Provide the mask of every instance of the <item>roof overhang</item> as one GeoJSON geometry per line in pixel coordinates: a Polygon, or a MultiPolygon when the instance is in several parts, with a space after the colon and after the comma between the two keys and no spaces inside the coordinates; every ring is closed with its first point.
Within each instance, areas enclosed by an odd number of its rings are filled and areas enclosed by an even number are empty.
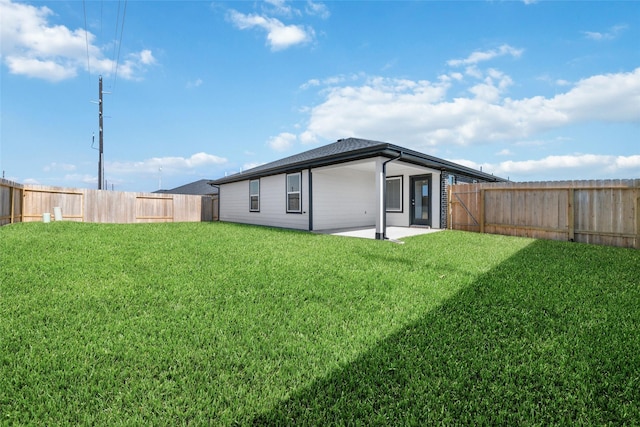
{"type": "Polygon", "coordinates": [[[483,181],[496,182],[504,182],[508,180],[461,165],[391,144],[387,143],[379,143],[381,144],[336,154],[318,157],[312,159],[299,161],[271,167],[259,167],[208,182],[213,186],[274,175],[299,171],[303,169],[310,169],[376,157],[397,158],[401,161],[436,170],[462,175],[483,181]]]}

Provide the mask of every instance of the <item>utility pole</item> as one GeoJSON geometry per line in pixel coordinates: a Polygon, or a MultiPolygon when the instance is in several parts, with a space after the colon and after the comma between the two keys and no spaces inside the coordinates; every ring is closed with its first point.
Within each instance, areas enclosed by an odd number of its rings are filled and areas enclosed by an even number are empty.
{"type": "Polygon", "coordinates": [[[104,147],[103,146],[104,143],[103,138],[103,88],[102,75],[99,78],[99,154],[98,177],[98,190],[103,189],[104,171],[104,167],[103,162],[104,158],[103,151],[104,147]]]}

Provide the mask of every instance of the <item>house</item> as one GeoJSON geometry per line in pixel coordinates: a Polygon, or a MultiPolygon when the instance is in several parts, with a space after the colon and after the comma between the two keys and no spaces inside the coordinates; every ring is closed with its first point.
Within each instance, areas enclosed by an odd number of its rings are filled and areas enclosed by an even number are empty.
{"type": "Polygon", "coordinates": [[[210,179],[202,179],[171,189],[163,189],[155,191],[152,193],[171,194],[201,195],[214,195],[218,193],[218,188],[209,185],[210,179]]]}
{"type": "Polygon", "coordinates": [[[155,191],[154,193],[167,194],[198,195],[202,195],[201,212],[201,221],[218,221],[218,188],[209,185],[210,179],[201,179],[172,189],[164,189],[155,191]]]}
{"type": "Polygon", "coordinates": [[[220,220],[225,221],[314,231],[375,226],[377,239],[386,239],[386,226],[446,228],[447,211],[446,187],[451,184],[465,182],[496,182],[504,179],[448,161],[385,142],[353,138],[349,138],[209,182],[219,188],[220,206],[220,220]]]}

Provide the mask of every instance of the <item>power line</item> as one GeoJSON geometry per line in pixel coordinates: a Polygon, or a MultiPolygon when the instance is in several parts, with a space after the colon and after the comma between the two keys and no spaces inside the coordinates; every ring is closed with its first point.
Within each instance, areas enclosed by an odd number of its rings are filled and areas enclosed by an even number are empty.
{"type": "Polygon", "coordinates": [[[119,0],[118,5],[116,17],[115,31],[113,41],[114,44],[113,47],[112,62],[111,75],[114,75],[115,64],[116,54],[116,47],[117,49],[116,41],[118,38],[118,27],[120,15],[120,9],[121,1],[119,0]]]}
{"type": "Polygon", "coordinates": [[[102,40],[103,36],[103,6],[104,4],[102,0],[100,3],[100,40],[102,40]]]}
{"type": "Polygon", "coordinates": [[[83,7],[84,19],[85,39],[86,43],[87,63],[87,68],[89,76],[90,81],[91,79],[90,59],[89,50],[88,35],[87,24],[87,20],[86,5],[85,0],[82,1],[83,7]]]}
{"type": "Polygon", "coordinates": [[[116,84],[118,68],[121,48],[122,44],[126,14],[127,4],[127,0],[125,0],[124,5],[122,20],[122,24],[120,34],[120,39],[118,43],[118,52],[116,60],[115,72],[114,74],[113,89],[115,92],[115,84],[116,84]]]}

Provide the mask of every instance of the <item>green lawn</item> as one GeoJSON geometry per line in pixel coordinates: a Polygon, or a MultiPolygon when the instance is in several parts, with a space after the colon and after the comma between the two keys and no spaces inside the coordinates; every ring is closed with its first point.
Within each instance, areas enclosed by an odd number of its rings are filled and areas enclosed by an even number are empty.
{"type": "Polygon", "coordinates": [[[0,424],[128,424],[302,425],[557,424],[640,425],[640,251],[636,250],[448,231],[406,239],[406,245],[222,223],[115,225],[61,222],[20,224],[0,227],[0,424]]]}

